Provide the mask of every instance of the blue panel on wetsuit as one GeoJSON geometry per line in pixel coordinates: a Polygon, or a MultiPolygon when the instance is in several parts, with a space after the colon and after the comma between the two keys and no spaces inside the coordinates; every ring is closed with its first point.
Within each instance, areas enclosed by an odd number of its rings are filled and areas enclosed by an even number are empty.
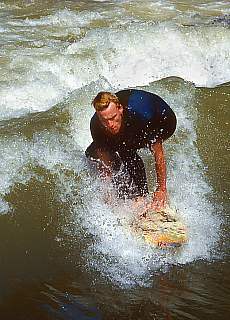
{"type": "Polygon", "coordinates": [[[156,109],[154,107],[154,98],[153,94],[140,90],[133,90],[133,92],[130,96],[128,102],[128,109],[135,114],[139,116],[144,120],[150,120],[154,117],[156,113],[156,109]]]}

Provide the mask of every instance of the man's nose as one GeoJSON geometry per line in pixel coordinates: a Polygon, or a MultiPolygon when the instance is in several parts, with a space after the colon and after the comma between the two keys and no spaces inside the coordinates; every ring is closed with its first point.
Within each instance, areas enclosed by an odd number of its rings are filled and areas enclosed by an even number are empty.
{"type": "Polygon", "coordinates": [[[109,120],[108,123],[108,125],[111,129],[114,125],[113,121],[109,120]]]}

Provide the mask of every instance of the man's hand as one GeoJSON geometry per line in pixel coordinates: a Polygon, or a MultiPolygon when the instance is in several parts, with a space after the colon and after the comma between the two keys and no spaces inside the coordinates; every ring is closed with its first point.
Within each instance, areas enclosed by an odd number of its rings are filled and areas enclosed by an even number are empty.
{"type": "Polygon", "coordinates": [[[153,198],[151,202],[147,202],[147,200],[143,197],[141,197],[137,198],[133,204],[133,210],[134,208],[140,218],[144,218],[148,219],[148,217],[147,213],[149,209],[153,209],[153,210],[158,212],[164,209],[167,205],[167,192],[163,190],[156,190],[153,194],[153,198]]]}
{"type": "Polygon", "coordinates": [[[151,208],[156,211],[160,211],[166,207],[167,203],[167,194],[166,190],[156,190],[153,194],[153,199],[151,203],[151,208]]]}

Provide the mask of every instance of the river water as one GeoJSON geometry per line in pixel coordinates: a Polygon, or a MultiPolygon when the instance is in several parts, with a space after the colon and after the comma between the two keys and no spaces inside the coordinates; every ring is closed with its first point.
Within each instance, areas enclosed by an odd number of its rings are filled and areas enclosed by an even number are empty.
{"type": "MultiPolygon", "coordinates": [[[[229,233],[230,218],[229,189],[230,57],[230,1],[193,0],[189,1],[170,0],[150,1],[145,0],[89,1],[27,1],[0,2],[0,205],[0,318],[5,320],[72,319],[229,319],[230,276],[229,233]],[[152,249],[132,236],[127,226],[133,217],[129,201],[106,204],[102,196],[110,186],[103,185],[89,168],[83,153],[90,142],[89,122],[93,112],[91,101],[98,91],[107,90],[114,91],[131,87],[151,91],[163,97],[174,110],[178,119],[178,127],[174,136],[165,144],[168,172],[168,187],[171,206],[177,208],[188,228],[189,242],[182,249],[173,251],[152,249]]],[[[141,151],[146,164],[150,188],[154,188],[154,175],[151,155],[146,151],[141,151]]]]}

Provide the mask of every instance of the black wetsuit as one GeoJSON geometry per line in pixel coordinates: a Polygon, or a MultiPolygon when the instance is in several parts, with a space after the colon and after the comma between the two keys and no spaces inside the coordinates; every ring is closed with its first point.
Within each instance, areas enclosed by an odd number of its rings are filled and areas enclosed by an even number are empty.
{"type": "Polygon", "coordinates": [[[108,132],[100,121],[96,113],[94,115],[91,120],[90,127],[93,140],[92,144],[86,149],[86,156],[92,159],[99,159],[98,150],[107,153],[111,159],[111,163],[114,171],[118,171],[123,163],[122,174],[115,179],[118,190],[120,196],[129,196],[129,197],[148,194],[148,190],[144,164],[142,160],[136,151],[141,148],[149,146],[160,140],[164,141],[174,133],[176,126],[176,116],[172,110],[163,99],[156,95],[142,90],[129,89],[117,92],[116,95],[124,108],[121,128],[118,134],[114,135],[108,132]],[[126,172],[126,183],[118,181],[126,172]]]}

